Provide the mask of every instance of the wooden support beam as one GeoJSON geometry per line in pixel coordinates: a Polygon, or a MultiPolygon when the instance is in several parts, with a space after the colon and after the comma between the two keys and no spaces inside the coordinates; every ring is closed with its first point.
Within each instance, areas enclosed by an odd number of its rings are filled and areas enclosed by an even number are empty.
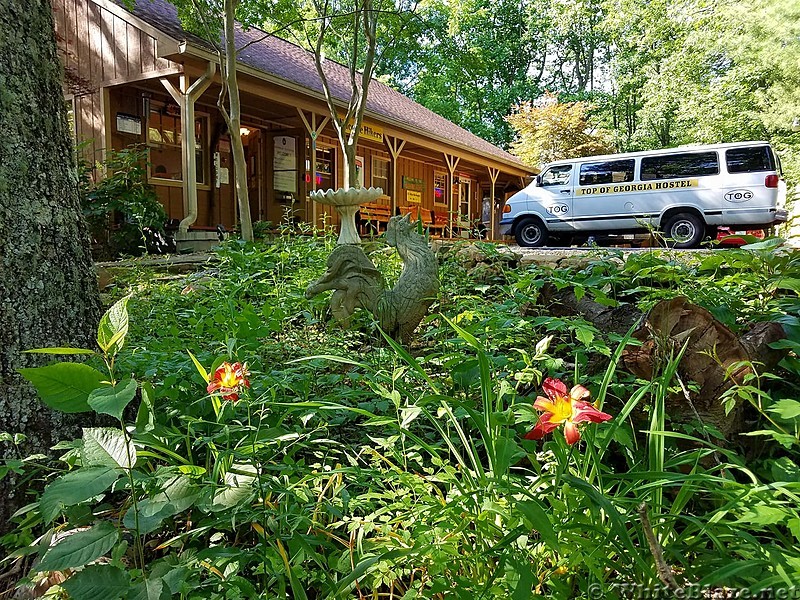
{"type": "Polygon", "coordinates": [[[448,212],[449,214],[448,220],[449,236],[453,238],[453,220],[454,210],[453,193],[454,173],[460,161],[460,157],[444,153],[444,157],[448,168],[449,174],[448,196],[449,200],[448,204],[449,208],[448,212]]]}
{"type": "Polygon", "coordinates": [[[391,212],[393,216],[396,212],[398,188],[397,187],[397,167],[398,159],[407,141],[396,137],[384,136],[384,140],[388,146],[392,159],[392,210],[391,212]]]}
{"type": "MultiPolygon", "coordinates": [[[[325,116],[319,125],[317,125],[317,114],[311,111],[311,123],[306,117],[304,112],[301,108],[297,107],[297,111],[302,120],[311,139],[311,153],[312,191],[316,191],[316,141],[319,135],[330,120],[330,116],[325,116]]],[[[312,220],[314,227],[318,227],[317,218],[318,220],[317,202],[312,201],[312,220]]]]}
{"type": "Polygon", "coordinates": [[[491,167],[487,167],[491,182],[490,203],[490,217],[491,221],[490,232],[490,240],[494,241],[496,236],[495,233],[496,226],[495,203],[495,191],[496,183],[500,173],[499,169],[491,167]]]}
{"type": "Polygon", "coordinates": [[[185,217],[181,221],[179,227],[179,233],[186,233],[191,225],[196,221],[198,212],[197,202],[196,157],[196,143],[194,110],[196,101],[208,88],[213,81],[216,70],[216,62],[209,62],[205,74],[190,85],[188,76],[182,73],[178,89],[165,77],[160,79],[163,86],[180,107],[181,127],[182,173],[182,181],[184,212],[185,217]]]}

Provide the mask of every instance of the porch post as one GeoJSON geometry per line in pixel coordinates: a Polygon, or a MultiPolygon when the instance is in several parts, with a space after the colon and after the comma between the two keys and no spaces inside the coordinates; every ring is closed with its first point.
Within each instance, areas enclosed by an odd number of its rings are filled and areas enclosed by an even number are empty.
{"type": "Polygon", "coordinates": [[[460,160],[460,157],[458,157],[444,153],[444,157],[449,171],[448,194],[449,201],[448,222],[449,233],[451,238],[454,237],[453,232],[453,210],[454,212],[453,192],[454,174],[460,160]]]}
{"type": "Polygon", "coordinates": [[[491,181],[490,202],[490,215],[491,221],[490,234],[490,238],[493,242],[496,236],[495,233],[496,224],[495,207],[495,192],[496,182],[500,172],[498,168],[488,167],[489,176],[491,181]]]}
{"type": "Polygon", "coordinates": [[[196,221],[198,213],[197,197],[196,162],[196,144],[194,110],[195,102],[210,85],[216,72],[216,63],[209,62],[207,69],[203,76],[188,86],[188,76],[180,75],[180,91],[166,78],[160,78],[161,83],[180,107],[181,126],[182,176],[183,201],[185,218],[180,222],[179,233],[186,234],[190,226],[196,221]]]}
{"type": "MultiPolygon", "coordinates": [[[[297,111],[301,118],[311,139],[311,161],[312,183],[312,191],[316,191],[317,187],[316,176],[316,142],[317,138],[330,119],[329,116],[324,117],[319,127],[316,122],[317,115],[313,111],[311,114],[311,124],[307,119],[302,109],[298,107],[297,111]]],[[[312,200],[312,220],[315,228],[318,226],[317,203],[312,200]]]]}
{"type": "Polygon", "coordinates": [[[398,159],[406,143],[406,140],[402,140],[396,137],[385,136],[385,140],[392,157],[392,189],[391,214],[392,216],[396,214],[398,189],[397,186],[397,167],[398,159]]]}

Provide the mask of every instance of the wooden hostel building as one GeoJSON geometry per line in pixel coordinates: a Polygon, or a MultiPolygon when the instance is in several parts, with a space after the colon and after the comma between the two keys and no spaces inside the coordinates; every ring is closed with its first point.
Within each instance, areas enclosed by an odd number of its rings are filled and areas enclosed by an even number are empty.
{"type": "MultiPolygon", "coordinates": [[[[113,0],[53,0],[56,32],[65,71],[65,92],[73,108],[76,140],[89,142],[83,149],[93,160],[100,160],[107,149],[119,150],[138,143],[149,148],[148,177],[171,218],[181,221],[179,241],[210,239],[220,224],[229,231],[236,227],[237,217],[230,135],[215,105],[220,88],[215,52],[207,42],[182,30],[174,7],[165,0],[136,0],[132,12],[113,0]]],[[[363,185],[383,188],[385,195],[361,216],[383,224],[390,214],[412,211],[441,235],[467,236],[482,221],[491,233],[492,212],[499,219],[499,204],[487,201],[492,196],[501,201],[525,184],[533,170],[508,153],[452,123],[376,80],[371,85],[357,154],[363,185]]],[[[343,180],[342,163],[312,53],[258,30],[237,28],[243,135],[253,221],[336,223],[336,215],[326,206],[309,201],[309,191],[339,187],[343,180]]],[[[328,60],[326,69],[335,97],[342,100],[343,110],[350,94],[348,69],[328,60]]]]}

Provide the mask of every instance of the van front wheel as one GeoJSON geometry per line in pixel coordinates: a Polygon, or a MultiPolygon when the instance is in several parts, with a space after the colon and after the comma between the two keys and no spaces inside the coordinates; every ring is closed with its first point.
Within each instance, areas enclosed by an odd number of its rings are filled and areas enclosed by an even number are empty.
{"type": "Polygon", "coordinates": [[[698,247],[705,234],[706,226],[702,219],[698,216],[692,213],[679,213],[671,217],[666,221],[663,232],[667,239],[667,244],[671,247],[678,249],[686,249],[698,247]]]}
{"type": "Polygon", "coordinates": [[[515,232],[515,237],[519,246],[524,247],[540,247],[546,244],[548,236],[547,230],[543,223],[537,219],[533,218],[529,218],[524,220],[517,225],[515,232]]]}

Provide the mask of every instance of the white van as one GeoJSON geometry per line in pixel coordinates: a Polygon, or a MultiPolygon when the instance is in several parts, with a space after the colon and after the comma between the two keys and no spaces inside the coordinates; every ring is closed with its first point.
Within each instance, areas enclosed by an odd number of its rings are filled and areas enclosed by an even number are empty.
{"type": "Polygon", "coordinates": [[[510,198],[504,207],[499,230],[502,235],[514,235],[520,246],[537,247],[552,243],[569,245],[574,237],[621,235],[660,230],[675,248],[695,248],[707,236],[716,237],[715,231],[718,226],[727,226],[734,230],[765,228],[787,220],[785,208],[786,185],[782,178],[780,160],[768,142],[741,142],[569,159],[548,164],[530,185],[510,198]]]}

